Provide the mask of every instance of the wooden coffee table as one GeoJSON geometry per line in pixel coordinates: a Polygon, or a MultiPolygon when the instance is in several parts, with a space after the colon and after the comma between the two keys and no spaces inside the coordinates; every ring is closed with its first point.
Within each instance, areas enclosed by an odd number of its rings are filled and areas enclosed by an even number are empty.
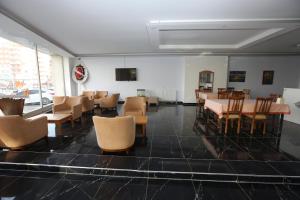
{"type": "Polygon", "coordinates": [[[72,126],[73,128],[72,115],[70,114],[42,114],[39,116],[46,116],[48,121],[48,123],[54,123],[56,127],[58,133],[61,133],[61,125],[66,122],[69,121],[71,121],[72,122],[72,126]]]}
{"type": "Polygon", "coordinates": [[[142,127],[142,133],[143,137],[146,137],[146,126],[148,122],[148,117],[146,116],[134,116],[135,120],[135,124],[137,125],[141,125],[142,127]]]}

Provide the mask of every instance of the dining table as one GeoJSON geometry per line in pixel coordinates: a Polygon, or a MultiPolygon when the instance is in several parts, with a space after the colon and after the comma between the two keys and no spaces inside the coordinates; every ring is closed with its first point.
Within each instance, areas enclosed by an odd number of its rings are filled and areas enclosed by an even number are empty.
{"type": "MultiPolygon", "coordinates": [[[[216,114],[219,119],[223,118],[227,111],[228,103],[228,99],[207,99],[205,100],[204,109],[208,112],[212,112],[216,114]]],[[[277,134],[281,134],[283,125],[284,115],[289,115],[290,113],[290,109],[288,104],[283,104],[275,103],[276,102],[272,103],[270,108],[269,115],[278,116],[279,116],[279,127],[277,131],[277,134]]],[[[245,99],[244,102],[242,110],[242,114],[253,114],[256,102],[256,99],[245,99]]],[[[205,115],[208,116],[208,115],[209,114],[205,115]]]]}
{"type": "MultiPolygon", "coordinates": [[[[209,99],[218,99],[218,93],[212,92],[199,92],[199,98],[204,100],[209,99]]],[[[250,95],[249,94],[245,94],[245,99],[250,99],[250,95]]]]}

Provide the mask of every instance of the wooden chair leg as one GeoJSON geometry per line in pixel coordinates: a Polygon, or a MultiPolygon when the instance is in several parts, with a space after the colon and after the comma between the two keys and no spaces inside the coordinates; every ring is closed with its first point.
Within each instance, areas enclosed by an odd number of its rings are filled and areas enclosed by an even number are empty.
{"type": "Polygon", "coordinates": [[[228,119],[226,119],[225,126],[225,135],[227,135],[228,129],[228,119]]]}
{"type": "Polygon", "coordinates": [[[263,135],[265,135],[266,131],[266,120],[264,120],[263,125],[263,135]]]}
{"type": "Polygon", "coordinates": [[[251,129],[250,133],[253,135],[255,124],[255,120],[253,119],[252,118],[251,129]]]}
{"type": "Polygon", "coordinates": [[[241,124],[241,119],[239,117],[238,121],[237,130],[237,134],[239,135],[240,134],[241,124]]]}

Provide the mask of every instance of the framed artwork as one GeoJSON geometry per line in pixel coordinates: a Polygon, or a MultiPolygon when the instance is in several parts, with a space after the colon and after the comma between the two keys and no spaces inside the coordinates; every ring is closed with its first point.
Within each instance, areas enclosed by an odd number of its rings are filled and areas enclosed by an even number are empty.
{"type": "Polygon", "coordinates": [[[246,75],[246,71],[230,71],[229,76],[229,82],[245,82],[246,75]]]}
{"type": "Polygon", "coordinates": [[[262,84],[265,85],[271,85],[273,84],[274,72],[275,71],[263,71],[263,75],[262,84]]]}

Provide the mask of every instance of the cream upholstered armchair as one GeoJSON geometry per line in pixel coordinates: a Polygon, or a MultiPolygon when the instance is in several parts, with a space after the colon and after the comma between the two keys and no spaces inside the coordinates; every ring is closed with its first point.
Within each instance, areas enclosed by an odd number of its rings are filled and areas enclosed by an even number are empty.
{"type": "Polygon", "coordinates": [[[66,98],[67,100],[68,96],[53,96],[53,105],[56,105],[61,104],[66,101],[66,98]]]}
{"type": "Polygon", "coordinates": [[[27,145],[31,144],[43,138],[46,138],[48,134],[47,117],[33,117],[28,119],[24,119],[23,117],[16,115],[11,115],[7,116],[0,116],[0,147],[5,148],[20,149],[27,145]]]}
{"type": "Polygon", "coordinates": [[[100,104],[100,100],[103,98],[104,98],[108,95],[108,91],[96,91],[94,97],[94,104],[99,105],[100,104]]]}
{"type": "Polygon", "coordinates": [[[22,116],[23,115],[23,111],[25,99],[17,99],[5,98],[1,98],[0,101],[0,110],[2,111],[3,115],[18,115],[22,116]]]}
{"type": "Polygon", "coordinates": [[[85,96],[89,98],[91,100],[92,98],[93,100],[95,96],[95,92],[93,91],[83,91],[81,96],[85,96]]]}
{"type": "Polygon", "coordinates": [[[146,113],[146,98],[144,97],[127,97],[123,106],[123,115],[134,115],[132,116],[141,115],[145,115],[146,113]]]}
{"type": "Polygon", "coordinates": [[[135,141],[135,125],[134,118],[131,116],[120,117],[110,118],[95,116],[94,115],[93,120],[96,132],[97,141],[99,146],[102,150],[103,151],[111,152],[122,151],[129,151],[129,148],[133,146],[135,141]]]}
{"type": "Polygon", "coordinates": [[[92,99],[90,99],[86,96],[82,96],[82,112],[85,113],[92,111],[93,113],[94,109],[94,100],[92,99]]]}
{"type": "Polygon", "coordinates": [[[53,113],[56,114],[70,114],[72,115],[72,119],[73,121],[80,118],[81,120],[82,112],[82,97],[78,96],[69,96],[71,97],[66,96],[63,102],[59,104],[54,104],[53,107],[53,113]]]}
{"type": "Polygon", "coordinates": [[[115,109],[116,111],[117,107],[117,106],[120,94],[118,93],[114,94],[110,95],[112,96],[106,96],[106,97],[99,100],[99,105],[101,109],[115,109]]]}

